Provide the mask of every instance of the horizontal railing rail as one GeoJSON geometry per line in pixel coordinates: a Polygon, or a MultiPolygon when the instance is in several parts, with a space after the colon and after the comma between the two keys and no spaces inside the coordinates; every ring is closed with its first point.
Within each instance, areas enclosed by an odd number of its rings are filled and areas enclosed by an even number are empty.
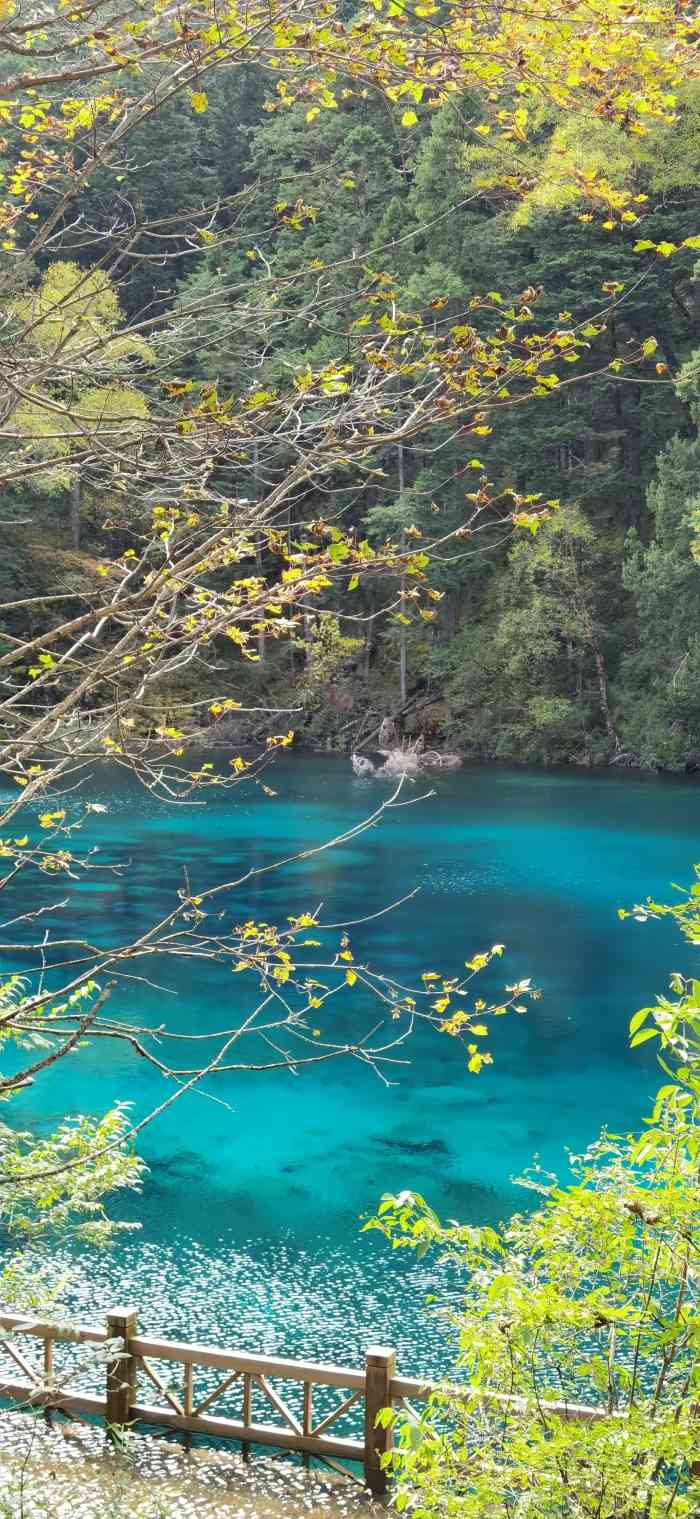
{"type": "MultiPolygon", "coordinates": [[[[48,1324],[26,1315],[0,1313],[0,1347],[23,1375],[22,1380],[0,1376],[0,1397],[30,1405],[103,1418],[110,1433],[138,1423],[239,1442],[245,1447],[258,1445],[290,1450],[330,1461],[360,1462],[368,1488],[380,1496],[387,1491],[386,1455],[391,1449],[392,1429],[376,1424],[379,1411],[388,1407],[411,1409],[411,1402],[424,1402],[438,1391],[452,1399],[525,1411],[529,1400],[491,1389],[453,1386],[396,1375],[395,1351],[380,1346],[367,1350],[363,1369],[228,1350],[194,1343],[167,1340],[139,1334],[134,1310],[117,1308],[107,1316],[106,1326],[48,1324]],[[108,1346],[103,1396],[61,1386],[55,1370],[54,1348],[59,1345],[108,1346]],[[38,1338],[42,1343],[42,1362],[36,1366],[11,1339],[12,1333],[38,1338]],[[342,1434],[336,1427],[355,1406],[363,1404],[363,1437],[342,1434]],[[234,1392],[240,1395],[240,1418],[211,1411],[219,1399],[234,1392]],[[314,1389],[325,1388],[338,1400],[322,1410],[314,1410],[314,1389]],[[161,1396],[158,1403],[142,1401],[138,1378],[149,1382],[161,1396]],[[176,1389],[166,1378],[173,1364],[183,1368],[182,1386],[176,1389]],[[195,1370],[207,1373],[208,1386],[195,1391],[195,1370]],[[301,1406],[292,1405],[287,1383],[301,1390],[301,1406]],[[276,1423],[261,1418],[255,1407],[276,1413],[276,1423]]],[[[537,1407],[547,1415],[585,1423],[613,1417],[606,1409],[560,1401],[543,1400],[537,1407]]]]}

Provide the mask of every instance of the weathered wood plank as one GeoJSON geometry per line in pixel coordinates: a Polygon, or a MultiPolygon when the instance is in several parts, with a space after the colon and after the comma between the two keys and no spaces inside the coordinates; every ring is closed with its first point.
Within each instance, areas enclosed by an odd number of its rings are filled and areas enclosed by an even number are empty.
{"type": "MultiPolygon", "coordinates": [[[[422,1381],[415,1379],[392,1377],[390,1390],[392,1403],[398,1402],[403,1398],[414,1398],[419,1401],[426,1401],[434,1391],[444,1393],[456,1401],[472,1401],[476,1404],[493,1404],[504,1410],[509,1407],[515,1412],[522,1412],[533,1405],[534,1399],[503,1393],[493,1389],[422,1381]]],[[[613,1418],[623,1418],[623,1414],[616,1413],[610,1414],[607,1409],[558,1400],[541,1399],[536,1406],[547,1413],[567,1421],[592,1422],[613,1418]]]]}
{"type": "Polygon", "coordinates": [[[204,1345],[156,1339],[136,1334],[132,1342],[133,1351],[136,1355],[213,1367],[229,1371],[246,1372],[337,1387],[362,1389],[364,1385],[363,1371],[320,1363],[300,1361],[247,1353],[231,1352],[204,1345]]]}
{"type": "Polygon", "coordinates": [[[367,1351],[365,1362],[364,1471],[366,1484],[375,1495],[384,1495],[388,1489],[388,1474],[383,1464],[383,1459],[392,1448],[392,1427],[378,1427],[376,1422],[379,1412],[389,1406],[392,1400],[391,1386],[395,1371],[396,1356],[392,1348],[374,1347],[367,1351]]]}
{"type": "Polygon", "coordinates": [[[18,1349],[8,1341],[5,1340],[0,1342],[0,1346],[11,1358],[23,1373],[30,1378],[32,1384],[41,1386],[42,1382],[42,1376],[39,1370],[30,1364],[18,1349]]]}
{"type": "Polygon", "coordinates": [[[15,1315],[0,1313],[0,1330],[15,1330],[45,1339],[50,1338],[59,1343],[104,1343],[108,1336],[103,1328],[85,1325],[74,1327],[60,1326],[23,1315],[15,1315]]]}
{"type": "Polygon", "coordinates": [[[355,1391],[346,1399],[327,1414],[316,1427],[310,1431],[313,1435],[317,1436],[321,1434],[341,1417],[346,1412],[359,1401],[361,1394],[359,1391],[355,1391]]]}
{"type": "MultiPolygon", "coordinates": [[[[232,1386],[240,1379],[240,1373],[234,1372],[214,1388],[197,1406],[194,1410],[190,1408],[189,1412],[193,1412],[197,1417],[222,1396],[232,1386]]],[[[193,1364],[189,1363],[190,1376],[193,1364]]],[[[184,1412],[188,1412],[187,1405],[184,1412]]]]}
{"type": "Polygon", "coordinates": [[[295,1433],[301,1436],[303,1432],[302,1426],[292,1411],[263,1375],[258,1375],[255,1380],[267,1399],[285,1421],[288,1426],[295,1433]]]}
{"type": "Polygon", "coordinates": [[[185,1409],[179,1399],[169,1390],[147,1358],[142,1356],[137,1359],[137,1370],[139,1364],[154,1386],[159,1390],[171,1407],[176,1413],[185,1414],[185,1409]]]}
{"type": "Polygon", "coordinates": [[[61,1392],[55,1389],[50,1392],[25,1384],[5,1379],[0,1381],[0,1399],[11,1399],[15,1402],[29,1406],[51,1407],[64,1409],[68,1412],[88,1413],[104,1417],[106,1413],[106,1398],[84,1394],[72,1394],[68,1392],[61,1392]]]}
{"type": "Polygon", "coordinates": [[[192,1414],[193,1408],[193,1368],[192,1363],[186,1363],[184,1369],[183,1403],[184,1413],[188,1416],[192,1414]]]}
{"type": "Polygon", "coordinates": [[[123,1352],[109,1361],[107,1369],[106,1421],[109,1429],[119,1430],[130,1423],[132,1417],[131,1408],[136,1392],[136,1360],[131,1348],[131,1341],[136,1332],[136,1312],[131,1309],[116,1309],[107,1316],[107,1338],[123,1341],[123,1352]]]}
{"type": "Polygon", "coordinates": [[[336,1439],[298,1435],[278,1427],[254,1423],[244,1424],[223,1417],[203,1416],[182,1416],[149,1405],[133,1404],[131,1410],[132,1420],[190,1432],[234,1439],[243,1443],[267,1445],[283,1449],[308,1452],[313,1455],[332,1456],[342,1460],[363,1461],[363,1441],[351,1439],[336,1439]]]}

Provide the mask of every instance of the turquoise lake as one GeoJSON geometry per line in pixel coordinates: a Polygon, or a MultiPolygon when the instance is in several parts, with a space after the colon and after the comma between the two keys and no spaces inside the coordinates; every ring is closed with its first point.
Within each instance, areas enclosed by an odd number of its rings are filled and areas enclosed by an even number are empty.
{"type": "MultiPolygon", "coordinates": [[[[435,796],[398,811],[351,843],[258,881],[239,893],[234,916],[279,922],[323,902],[325,919],[348,920],[374,913],[414,886],[419,895],[387,916],[352,931],[354,955],[407,982],[428,968],[456,974],[472,954],[500,940],[508,950],[484,983],[492,996],[503,983],[529,975],[542,994],[525,1015],[492,1024],[493,1068],[469,1077],[456,1042],[422,1032],[409,1045],[410,1063],[389,1089],[358,1064],[336,1062],[295,1077],[285,1072],[221,1077],[208,1086],[228,1107],[193,1092],[143,1135],[140,1148],[152,1169],[142,1196],[120,1202],[118,1211],[143,1225],[105,1255],[73,1258],[71,1295],[89,1317],[126,1298],[136,1301],[143,1328],[254,1348],[355,1362],[371,1341],[396,1344],[404,1371],[437,1371],[449,1356],[443,1327],[420,1307],[436,1280],[435,1266],[399,1261],[376,1236],[361,1236],[358,1223],[384,1190],[417,1189],[448,1217],[494,1222],[528,1202],[512,1179],[534,1159],[564,1176],[567,1149],[584,1149],[605,1122],[613,1129],[638,1127],[659,1080],[648,1046],[630,1056],[625,1034],[630,1013],[665,989],[671,969],[690,970],[693,956],[667,924],[620,922],[616,909],[688,881],[699,848],[700,788],[691,781],[470,767],[430,780],[435,796]]],[[[61,925],[102,941],[135,936],[172,904],[187,863],[193,891],[339,833],[372,810],[387,783],[355,779],[346,759],[295,755],[283,758],[267,776],[279,794],[273,802],[252,787],[217,795],[205,806],[170,808],[106,770],[92,780],[88,796],[109,808],[90,824],[99,860],[131,862],[123,877],[97,876],[73,891],[61,925]]],[[[167,1094],[164,1079],[120,1048],[98,1044],[39,1081],[16,1108],[22,1123],[43,1125],[67,1111],[99,1111],[118,1098],[130,1097],[137,1118],[167,1094]]],[[[157,969],[164,992],[135,983],[113,1000],[110,1013],[199,1032],[229,1026],[236,1011],[237,981],[214,966],[182,962],[157,969]]],[[[340,1036],[365,1026],[369,1010],[351,992],[337,1012],[340,1036]]]]}

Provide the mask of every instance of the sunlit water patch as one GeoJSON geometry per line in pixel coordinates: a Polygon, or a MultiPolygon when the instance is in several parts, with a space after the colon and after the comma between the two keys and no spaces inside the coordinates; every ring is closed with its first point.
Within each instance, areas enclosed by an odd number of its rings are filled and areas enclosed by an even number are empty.
{"type": "Polygon", "coordinates": [[[424,1308],[426,1297],[445,1288],[445,1272],[424,1262],[392,1262],[392,1293],[387,1292],[387,1259],[380,1246],[344,1250],[335,1240],[317,1236],[305,1244],[294,1238],[253,1238],[241,1241],[224,1234],[207,1249],[196,1239],[181,1235],[170,1245],[155,1245],[133,1239],[121,1247],[118,1262],[113,1255],[73,1257],[69,1264],[72,1274],[71,1303],[77,1313],[91,1322],[102,1320],[117,1301],[138,1305],[139,1319],[153,1334],[216,1344],[272,1355],[288,1355],[359,1367],[370,1343],[392,1343],[406,1373],[444,1369],[451,1353],[452,1335],[445,1318],[424,1308]]]}

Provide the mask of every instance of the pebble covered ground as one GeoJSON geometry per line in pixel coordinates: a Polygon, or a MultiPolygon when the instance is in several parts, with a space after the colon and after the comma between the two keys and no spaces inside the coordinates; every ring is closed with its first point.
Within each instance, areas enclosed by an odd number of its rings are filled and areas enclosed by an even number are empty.
{"type": "Polygon", "coordinates": [[[187,1447],[155,1435],[130,1435],[125,1450],[115,1452],[98,1427],[57,1419],[51,1428],[42,1416],[3,1412],[3,1439],[0,1454],[0,1519],[340,1519],[377,1519],[387,1511],[352,1478],[340,1471],[304,1468],[298,1457],[254,1455],[246,1461],[236,1449],[187,1447]]]}

